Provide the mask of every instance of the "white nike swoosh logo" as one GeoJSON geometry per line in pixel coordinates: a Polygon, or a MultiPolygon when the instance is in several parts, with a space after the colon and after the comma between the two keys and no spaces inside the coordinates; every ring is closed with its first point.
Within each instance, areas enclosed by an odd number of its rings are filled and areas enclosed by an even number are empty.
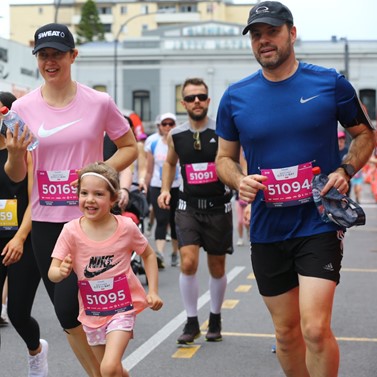
{"type": "Polygon", "coordinates": [[[319,95],[318,95],[304,99],[305,98],[301,97],[300,102],[302,104],[303,104],[312,100],[313,99],[317,98],[319,95]]]}
{"type": "Polygon", "coordinates": [[[38,136],[41,138],[46,138],[51,136],[61,131],[66,128],[70,127],[70,126],[75,124],[80,121],[82,120],[80,119],[61,125],[50,130],[46,130],[44,127],[44,123],[42,123],[38,131],[38,136]]]}

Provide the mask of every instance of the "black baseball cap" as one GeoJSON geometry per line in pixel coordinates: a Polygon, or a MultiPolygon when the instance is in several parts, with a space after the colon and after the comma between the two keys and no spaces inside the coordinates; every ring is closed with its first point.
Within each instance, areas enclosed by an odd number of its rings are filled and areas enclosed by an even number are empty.
{"type": "Polygon", "coordinates": [[[35,32],[34,39],[34,48],[32,52],[34,55],[40,50],[44,48],[53,48],[60,51],[66,52],[71,50],[75,48],[75,44],[73,36],[66,25],[55,23],[51,23],[41,27],[35,32]]]}
{"type": "Polygon", "coordinates": [[[290,23],[293,24],[293,17],[291,11],[286,6],[279,2],[275,1],[264,1],[254,6],[250,11],[248,20],[247,25],[244,29],[242,33],[244,35],[248,32],[253,24],[258,23],[264,23],[269,24],[275,26],[280,26],[286,23],[290,23]]]}

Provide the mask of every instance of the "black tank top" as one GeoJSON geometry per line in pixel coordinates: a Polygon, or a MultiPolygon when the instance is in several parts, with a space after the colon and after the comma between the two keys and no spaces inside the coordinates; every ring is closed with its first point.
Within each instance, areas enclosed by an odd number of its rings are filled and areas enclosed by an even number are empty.
{"type": "Polygon", "coordinates": [[[179,126],[172,130],[172,136],[174,144],[174,148],[179,158],[181,169],[181,173],[183,180],[183,195],[180,196],[184,198],[190,197],[207,198],[221,197],[230,192],[230,191],[217,177],[217,180],[213,182],[200,184],[189,184],[186,169],[187,165],[197,163],[214,163],[218,148],[218,138],[215,132],[215,122],[211,119],[209,119],[206,127],[200,130],[200,136],[201,150],[194,150],[194,131],[190,128],[189,121],[179,126]]]}

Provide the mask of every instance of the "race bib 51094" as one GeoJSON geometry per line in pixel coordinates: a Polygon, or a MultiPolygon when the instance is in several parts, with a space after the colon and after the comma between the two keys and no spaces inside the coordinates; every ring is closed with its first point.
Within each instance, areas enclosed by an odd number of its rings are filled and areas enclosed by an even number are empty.
{"type": "Polygon", "coordinates": [[[284,168],[272,169],[261,169],[261,174],[268,178],[264,183],[267,187],[267,191],[264,192],[266,206],[271,207],[279,207],[294,206],[306,203],[313,200],[312,196],[311,183],[313,177],[312,168],[312,162],[301,164],[284,168]]]}

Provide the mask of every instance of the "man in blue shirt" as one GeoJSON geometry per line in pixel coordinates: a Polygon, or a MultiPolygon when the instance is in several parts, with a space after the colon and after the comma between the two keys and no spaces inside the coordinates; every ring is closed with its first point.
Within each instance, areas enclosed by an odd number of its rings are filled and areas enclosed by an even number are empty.
{"type": "Polygon", "coordinates": [[[296,59],[294,49],[297,33],[290,10],[279,2],[265,0],[252,8],[243,35],[249,32],[254,55],[261,66],[261,70],[230,86],[223,95],[218,111],[216,131],[219,136],[219,149],[216,161],[218,175],[225,184],[239,191],[240,198],[253,205],[250,231],[252,263],[259,290],[270,312],[274,323],[277,343],[277,355],[286,376],[337,376],[339,364],[339,349],[331,328],[331,314],[335,289],[339,282],[344,229],[335,224],[322,221],[312,200],[311,183],[313,166],[318,166],[330,178],[321,195],[334,187],[342,193],[347,192],[350,179],[367,161],[372,153],[374,142],[372,126],[361,106],[354,89],[348,81],[334,70],[300,62],[296,59]],[[354,139],[344,162],[340,161],[337,137],[338,120],[354,139]],[[239,164],[240,146],[244,151],[248,167],[247,175],[243,174],[239,164]]]}

